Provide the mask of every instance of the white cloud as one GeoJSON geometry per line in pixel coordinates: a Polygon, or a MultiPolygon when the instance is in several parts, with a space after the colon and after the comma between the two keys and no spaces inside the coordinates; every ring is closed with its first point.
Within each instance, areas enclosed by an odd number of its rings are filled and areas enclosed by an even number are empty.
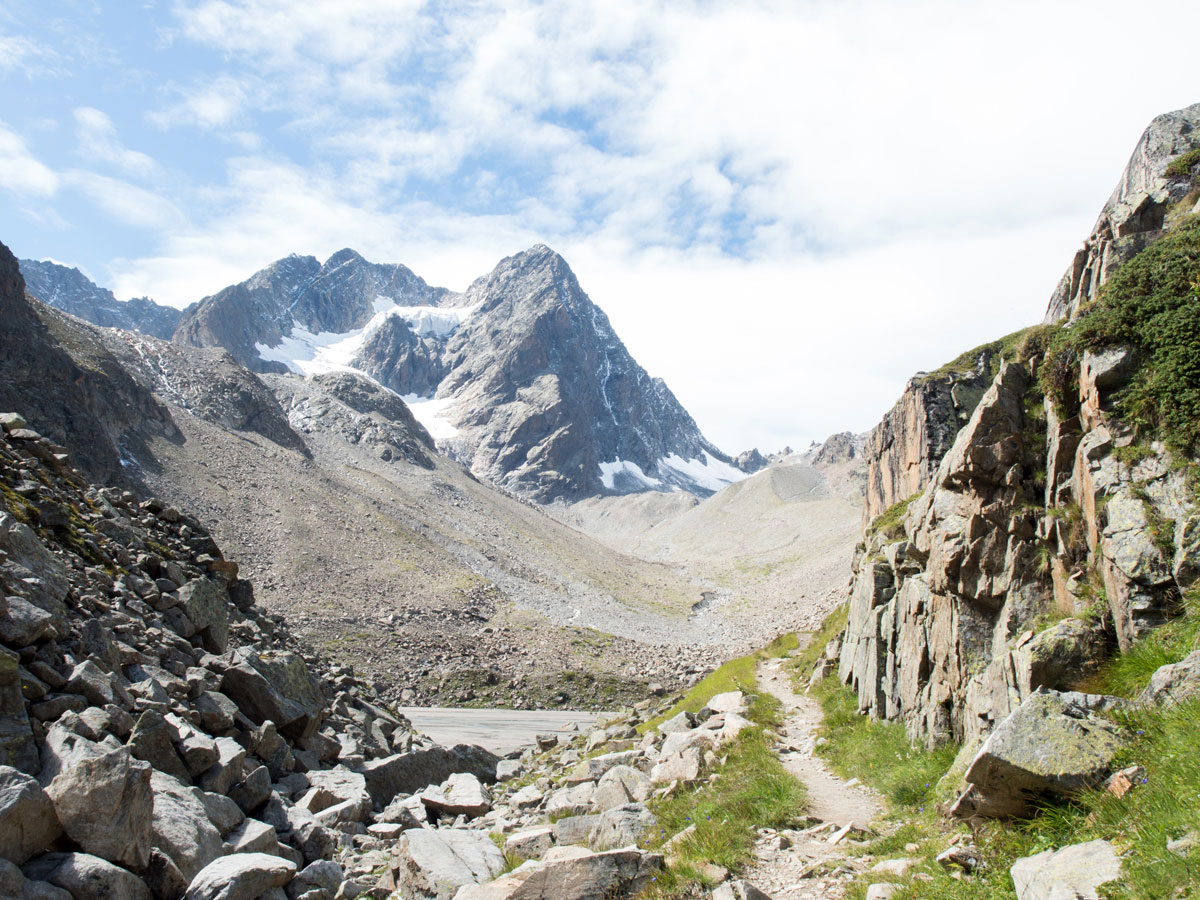
{"type": "Polygon", "coordinates": [[[92,107],[80,107],[73,110],[76,124],[76,136],[80,152],[85,158],[109,164],[121,172],[137,177],[145,178],[157,175],[160,171],[159,165],[147,154],[127,148],[120,142],[114,122],[106,113],[92,107]]]}
{"type": "Polygon", "coordinates": [[[63,174],[63,183],[80,191],[114,220],[120,223],[145,228],[159,229],[180,225],[183,220],[182,213],[169,201],[155,193],[121,180],[82,170],[71,170],[63,174]]]}
{"type": "Polygon", "coordinates": [[[246,102],[246,86],[233,77],[223,76],[188,87],[175,89],[176,98],[168,107],[148,113],[148,118],[162,129],[181,125],[188,125],[207,130],[225,128],[237,122],[241,118],[246,102]]]}
{"type": "Polygon", "coordinates": [[[0,187],[21,197],[51,197],[59,188],[59,177],[55,172],[32,155],[21,137],[0,121],[0,187]]]}

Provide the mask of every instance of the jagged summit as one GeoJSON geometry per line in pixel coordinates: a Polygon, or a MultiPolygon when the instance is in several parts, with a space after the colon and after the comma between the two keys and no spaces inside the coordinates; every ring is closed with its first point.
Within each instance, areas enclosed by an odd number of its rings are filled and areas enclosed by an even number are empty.
{"type": "Polygon", "coordinates": [[[111,291],[97,285],[78,269],[50,261],[19,260],[19,266],[29,292],[44,303],[96,325],[134,331],[169,340],[184,313],[180,310],[158,304],[146,297],[135,298],[128,301],[118,301],[111,291]]]}
{"type": "Polygon", "coordinates": [[[339,250],[322,265],[314,257],[290,256],[202,301],[181,323],[174,340],[198,346],[222,345],[249,369],[310,375],[333,371],[357,370],[404,397],[441,447],[478,474],[505,488],[543,502],[598,494],[680,489],[706,495],[744,475],[708,441],[662,380],[651,376],[631,357],[602,310],[589,299],[563,257],[542,243],[504,259],[461,294],[430,286],[404,266],[372,264],[350,249],[339,250]]]}

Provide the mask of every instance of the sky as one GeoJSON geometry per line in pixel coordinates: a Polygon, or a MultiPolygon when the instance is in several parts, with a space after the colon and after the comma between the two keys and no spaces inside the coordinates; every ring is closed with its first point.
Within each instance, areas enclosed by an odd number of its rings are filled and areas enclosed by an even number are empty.
{"type": "Polygon", "coordinates": [[[725,450],[798,448],[840,430],[866,431],[895,402],[911,373],[935,368],[962,351],[1040,320],[1054,286],[1094,222],[1147,122],[1155,115],[1200,101],[1200,81],[1192,55],[1174,50],[1171,35],[1198,33],[1200,5],[1193,0],[1142,0],[1134,17],[1127,2],[1106,0],[897,0],[472,2],[392,0],[6,0],[0,8],[0,239],[19,256],[74,264],[121,299],[140,296],[183,307],[293,252],[325,257],[350,246],[372,261],[405,264],[431,283],[461,290],[505,256],[542,242],[561,252],[643,367],[669,384],[709,438],[725,450]]]}

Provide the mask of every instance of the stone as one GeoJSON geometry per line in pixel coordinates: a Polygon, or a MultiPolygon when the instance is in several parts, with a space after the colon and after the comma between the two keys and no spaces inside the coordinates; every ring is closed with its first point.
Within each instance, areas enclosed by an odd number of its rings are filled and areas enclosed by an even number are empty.
{"type": "Polygon", "coordinates": [[[174,900],[183,896],[188,886],[187,880],[169,856],[156,847],[151,850],[150,861],[142,878],[155,898],[174,900]]]}
{"type": "Polygon", "coordinates": [[[476,776],[468,772],[452,774],[442,785],[436,788],[427,788],[421,794],[422,803],[433,813],[452,818],[462,814],[471,819],[482,815],[491,809],[491,795],[476,776]]]}
{"type": "Polygon", "coordinates": [[[53,775],[45,788],[65,833],[86,853],[136,869],[145,868],[152,840],[153,798],[151,783],[153,770],[149,764],[133,758],[126,746],[103,753],[103,745],[92,744],[66,760],[65,766],[51,768],[53,775]]]}
{"type": "Polygon", "coordinates": [[[465,886],[455,896],[455,900],[621,900],[635,896],[648,887],[663,865],[663,856],[630,848],[599,853],[592,853],[576,849],[570,856],[551,858],[558,850],[552,851],[542,863],[532,863],[486,884],[465,886]]]}
{"type": "Polygon", "coordinates": [[[223,840],[220,832],[209,817],[207,809],[196,790],[167,774],[157,771],[152,774],[151,784],[153,791],[153,844],[170,858],[188,884],[201,869],[223,854],[223,840]]]}
{"type": "Polygon", "coordinates": [[[225,796],[195,789],[194,794],[199,801],[204,805],[208,818],[223,836],[227,834],[241,823],[245,818],[244,814],[234,801],[225,796]]]}
{"type": "Polygon", "coordinates": [[[420,827],[427,823],[428,819],[426,808],[419,796],[409,797],[397,797],[381,812],[374,817],[376,822],[380,823],[399,824],[403,829],[420,827]]]}
{"type": "Polygon", "coordinates": [[[641,757],[641,751],[631,750],[604,754],[593,757],[584,761],[580,765],[586,768],[587,779],[598,780],[612,768],[618,765],[626,765],[631,764],[641,757]]]}
{"type": "Polygon", "coordinates": [[[1200,649],[1191,653],[1181,661],[1159,667],[1152,675],[1149,683],[1138,699],[1140,703],[1167,706],[1188,700],[1200,695],[1200,649]]]}
{"type": "Polygon", "coordinates": [[[195,777],[201,774],[219,761],[219,753],[215,741],[208,736],[197,732],[193,732],[184,736],[177,745],[177,750],[190,776],[195,777]]]}
{"type": "Polygon", "coordinates": [[[609,770],[599,781],[591,799],[592,806],[599,810],[610,809],[627,803],[644,801],[649,795],[652,785],[650,777],[633,767],[622,765],[609,770]]]}
{"type": "Polygon", "coordinates": [[[412,830],[404,832],[396,844],[394,864],[397,887],[406,900],[450,900],[462,886],[490,881],[504,870],[504,860],[499,848],[484,833],[447,830],[412,830]]]}
{"type": "Polygon", "coordinates": [[[222,654],[226,651],[229,631],[228,593],[225,582],[210,578],[199,578],[188,582],[180,588],[178,593],[180,605],[201,639],[205,649],[214,654],[222,654]]]}
{"type": "Polygon", "coordinates": [[[675,782],[690,783],[696,781],[699,777],[701,762],[700,750],[696,747],[691,747],[679,753],[664,759],[654,766],[650,774],[650,780],[655,784],[661,784],[675,782]]]}
{"type": "Polygon", "coordinates": [[[1066,796],[1102,783],[1120,746],[1118,727],[1082,706],[1072,695],[1040,690],[1029,696],[1010,716],[1000,723],[980,748],[964,776],[969,788],[960,796],[949,812],[959,818],[1025,816],[1039,799],[1047,795],[1066,796]]]}
{"type": "Polygon", "coordinates": [[[238,743],[230,738],[221,737],[215,740],[218,752],[218,761],[201,775],[197,781],[201,788],[212,793],[227,794],[234,784],[241,780],[246,752],[238,743]]]}
{"type": "Polygon", "coordinates": [[[512,759],[502,759],[497,763],[496,774],[496,780],[501,783],[509,781],[519,776],[523,770],[523,766],[520,760],[512,759]]]}
{"type": "Polygon", "coordinates": [[[712,900],[771,900],[770,896],[747,881],[740,879],[727,881],[717,886],[712,893],[712,900]]]}
{"type": "Polygon", "coordinates": [[[306,890],[316,889],[325,891],[330,898],[334,897],[344,879],[343,869],[337,863],[330,860],[319,860],[310,864],[298,873],[294,881],[288,886],[289,894],[296,896],[302,896],[306,890]]]}
{"type": "Polygon", "coordinates": [[[175,750],[172,738],[172,730],[162,715],[150,709],[142,713],[134,727],[129,740],[129,746],[133,756],[149,763],[157,770],[172,776],[180,781],[190,784],[191,777],[186,767],[175,750]]]}
{"type": "Polygon", "coordinates": [[[113,705],[116,699],[113,689],[111,674],[105,672],[90,660],[85,660],[76,666],[68,680],[65,691],[83,696],[90,703],[98,706],[113,705]]]}
{"type": "Polygon", "coordinates": [[[686,711],[681,711],[680,713],[658,725],[658,731],[663,734],[667,734],[690,730],[696,726],[696,718],[693,714],[686,711]]]}
{"type": "Polygon", "coordinates": [[[984,865],[984,859],[978,847],[969,844],[956,844],[947,848],[939,853],[935,861],[945,868],[949,869],[956,867],[966,872],[972,872],[984,865]]]}
{"type": "Polygon", "coordinates": [[[549,826],[540,826],[515,832],[506,838],[503,849],[504,855],[524,859],[537,859],[543,856],[554,844],[553,828],[549,826]]]}
{"type": "Polygon", "coordinates": [[[200,717],[201,728],[212,734],[221,734],[232,729],[238,712],[237,704],[220,692],[206,691],[198,696],[193,702],[193,707],[200,717]]]}
{"type": "Polygon", "coordinates": [[[57,636],[57,631],[53,625],[55,617],[19,596],[4,598],[8,613],[0,609],[0,642],[17,648],[28,646],[57,636]]]}
{"type": "Polygon", "coordinates": [[[1010,869],[1018,900],[1099,900],[1099,886],[1119,880],[1121,873],[1121,862],[1112,845],[1105,840],[1096,840],[1047,851],[1017,860],[1010,869]]]}
{"type": "Polygon", "coordinates": [[[228,667],[222,675],[221,691],[233,700],[245,715],[257,725],[270,719],[282,734],[295,740],[311,736],[319,729],[326,713],[326,705],[321,683],[309,671],[302,657],[290,652],[265,652],[260,654],[248,649],[235,651],[235,664],[228,667]]]}
{"type": "Polygon", "coordinates": [[[872,865],[870,871],[887,875],[902,876],[906,874],[912,869],[920,864],[922,860],[915,858],[892,858],[894,859],[883,860],[872,865]]]}
{"type": "Polygon", "coordinates": [[[551,826],[556,845],[565,845],[586,844],[589,840],[593,829],[600,821],[600,815],[580,815],[567,817],[556,820],[551,826]]]}
{"type": "Polygon", "coordinates": [[[150,890],[143,881],[131,872],[99,857],[83,853],[49,853],[31,860],[22,869],[24,876],[33,881],[43,881],[66,891],[77,900],[152,900],[150,890]]]}
{"type": "Polygon", "coordinates": [[[30,775],[36,775],[40,767],[38,748],[34,741],[32,728],[27,715],[21,688],[20,659],[16,653],[0,646],[0,765],[10,766],[30,775]]]}
{"type": "Polygon", "coordinates": [[[253,818],[247,818],[227,835],[225,843],[225,850],[230,853],[249,853],[254,852],[278,855],[278,834],[273,826],[253,818]]]}
{"type": "Polygon", "coordinates": [[[704,708],[714,713],[726,713],[745,709],[745,699],[742,691],[732,691],[715,695],[706,702],[704,708]]]}
{"type": "Polygon", "coordinates": [[[594,850],[607,850],[639,844],[647,831],[657,824],[657,818],[641,803],[633,803],[607,810],[600,815],[596,824],[589,833],[588,844],[594,850]]]}
{"type": "Polygon", "coordinates": [[[282,887],[289,883],[296,874],[298,867],[294,862],[275,856],[259,853],[243,853],[223,857],[213,861],[197,874],[188,887],[184,900],[254,900],[272,888],[282,887]]]}
{"type": "Polygon", "coordinates": [[[228,795],[245,813],[250,814],[267,800],[271,793],[272,785],[269,769],[265,766],[261,766],[243,777],[242,781],[236,785],[229,791],[228,795]]]}
{"type": "Polygon", "coordinates": [[[494,783],[498,756],[481,747],[461,744],[450,748],[438,746],[423,750],[416,750],[366,762],[362,768],[368,791],[374,804],[378,807],[386,806],[399,794],[414,794],[431,785],[442,784],[451,774],[468,771],[485,784],[494,783]]]}
{"type": "Polygon", "coordinates": [[[36,854],[43,852],[58,838],[62,830],[50,799],[35,779],[9,766],[0,766],[0,856],[19,866],[36,854]]]}
{"type": "Polygon", "coordinates": [[[878,882],[868,885],[865,896],[866,900],[889,900],[902,889],[902,885],[889,882],[878,882]]]}
{"type": "Polygon", "coordinates": [[[592,800],[595,790],[595,784],[590,781],[586,781],[554,791],[547,796],[544,811],[548,817],[586,814],[592,810],[592,800]]]}

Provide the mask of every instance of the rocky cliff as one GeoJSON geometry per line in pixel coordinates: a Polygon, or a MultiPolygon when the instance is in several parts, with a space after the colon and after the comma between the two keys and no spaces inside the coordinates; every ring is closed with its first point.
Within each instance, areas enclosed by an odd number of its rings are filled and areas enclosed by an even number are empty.
{"type": "Polygon", "coordinates": [[[1194,366],[1196,285],[1200,278],[1200,223],[1168,205],[1182,196],[1189,211],[1200,187],[1200,154],[1194,153],[1192,125],[1200,123],[1200,105],[1154,121],[1100,219],[1114,228],[1110,243],[1091,246],[1092,273],[1052,300],[1048,319],[1076,318],[1074,324],[1038,326],[990,345],[956,398],[951,378],[918,377],[868,441],[868,529],[857,553],[847,629],[839,646],[830,646],[842,680],[857,689],[860,709],[876,717],[903,721],[914,739],[976,743],[1038,688],[1070,689],[1116,647],[1124,648],[1177,614],[1200,573],[1200,521],[1191,398],[1200,385],[1194,366]],[[989,384],[977,404],[972,400],[980,383],[989,384]]]}
{"type": "Polygon", "coordinates": [[[118,302],[110,290],[98,286],[77,269],[48,261],[19,260],[20,269],[30,293],[46,304],[96,325],[143,333],[165,340],[170,339],[184,313],[180,310],[160,305],[145,297],[118,302]]]}

